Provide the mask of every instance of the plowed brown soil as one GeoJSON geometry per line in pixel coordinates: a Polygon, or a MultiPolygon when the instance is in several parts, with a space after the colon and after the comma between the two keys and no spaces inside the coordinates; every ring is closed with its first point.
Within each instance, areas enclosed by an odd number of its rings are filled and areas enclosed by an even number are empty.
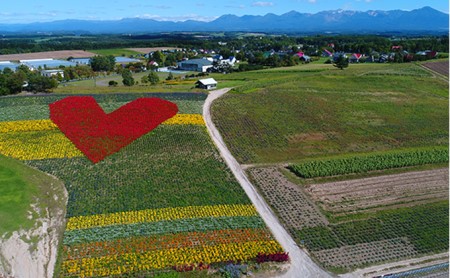
{"type": "Polygon", "coordinates": [[[32,59],[45,59],[49,58],[58,59],[66,59],[70,57],[77,58],[88,58],[97,55],[94,53],[81,50],[63,50],[61,51],[50,51],[44,52],[28,53],[18,54],[0,55],[0,61],[14,61],[32,59]]]}
{"type": "Polygon", "coordinates": [[[447,60],[448,61],[436,62],[431,62],[425,63],[422,65],[436,72],[446,76],[448,77],[449,75],[449,61],[447,60]]]}
{"type": "Polygon", "coordinates": [[[376,209],[380,207],[386,209],[387,206],[407,206],[411,204],[426,203],[448,199],[449,170],[446,168],[434,170],[414,172],[352,180],[310,185],[306,186],[306,191],[310,193],[313,199],[322,205],[325,210],[337,213],[345,213],[366,210],[376,209]]]}

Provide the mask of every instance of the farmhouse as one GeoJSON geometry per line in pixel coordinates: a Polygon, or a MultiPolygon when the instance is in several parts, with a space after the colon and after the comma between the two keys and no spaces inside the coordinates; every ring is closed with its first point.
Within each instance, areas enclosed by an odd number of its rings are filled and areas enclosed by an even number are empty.
{"type": "Polygon", "coordinates": [[[206,59],[191,59],[193,60],[188,60],[179,62],[177,67],[181,70],[189,71],[206,72],[208,68],[210,68],[213,66],[211,61],[210,61],[206,59]]]}
{"type": "Polygon", "coordinates": [[[352,63],[359,63],[359,62],[363,55],[358,53],[354,53],[354,55],[353,53],[349,59],[349,62],[352,63]]]}
{"type": "Polygon", "coordinates": [[[207,79],[202,79],[197,81],[196,83],[196,87],[198,88],[205,89],[209,90],[214,89],[217,87],[217,80],[216,82],[213,78],[209,78],[207,79]]]}
{"type": "Polygon", "coordinates": [[[42,76],[49,77],[56,76],[60,75],[63,79],[64,77],[64,71],[62,70],[42,70],[41,73],[42,76]]]}
{"type": "Polygon", "coordinates": [[[73,62],[77,64],[78,65],[90,65],[90,58],[73,58],[68,61],[73,62]]]}

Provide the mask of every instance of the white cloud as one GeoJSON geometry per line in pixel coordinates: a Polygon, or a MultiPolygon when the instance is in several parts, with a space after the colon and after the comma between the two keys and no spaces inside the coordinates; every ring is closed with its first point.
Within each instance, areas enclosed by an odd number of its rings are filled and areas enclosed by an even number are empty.
{"type": "Polygon", "coordinates": [[[308,0],[309,3],[315,4],[317,1],[318,0],[308,0]]]}
{"type": "Polygon", "coordinates": [[[254,7],[269,7],[274,5],[273,2],[253,2],[252,5],[254,7]]]}

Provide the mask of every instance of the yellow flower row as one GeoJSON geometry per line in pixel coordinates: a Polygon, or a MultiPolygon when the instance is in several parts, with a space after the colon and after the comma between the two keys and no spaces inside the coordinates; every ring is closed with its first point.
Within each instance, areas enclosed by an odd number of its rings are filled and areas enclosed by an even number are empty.
{"type": "MultiPolygon", "coordinates": [[[[0,133],[17,132],[40,131],[57,129],[57,127],[51,120],[47,119],[48,120],[32,120],[16,121],[0,122],[0,133]]],[[[190,124],[195,125],[205,125],[202,115],[198,114],[176,114],[175,116],[169,119],[162,123],[168,125],[186,125],[190,124]]]]}
{"type": "Polygon", "coordinates": [[[0,133],[15,132],[39,131],[48,130],[52,130],[57,129],[57,127],[52,121],[47,119],[48,120],[30,120],[18,121],[0,122],[0,133]]]}
{"type": "Polygon", "coordinates": [[[69,260],[63,262],[63,273],[67,275],[81,277],[106,276],[119,275],[136,272],[142,272],[166,268],[176,266],[188,265],[201,262],[207,264],[230,261],[247,261],[256,257],[258,253],[271,254],[282,252],[282,247],[275,241],[271,240],[269,241],[253,241],[240,243],[222,244],[211,246],[203,246],[200,248],[177,248],[153,251],[141,253],[129,253],[121,255],[114,255],[101,257],[87,258],[83,258],[79,260],[69,260]]]}
{"type": "Polygon", "coordinates": [[[72,217],[68,219],[66,230],[84,229],[89,228],[123,224],[128,224],[152,222],[168,220],[185,219],[195,218],[216,217],[252,216],[257,215],[256,208],[252,205],[243,205],[238,204],[234,205],[225,205],[203,206],[195,206],[168,208],[152,209],[137,211],[120,212],[116,213],[72,217]]]}
{"type": "Polygon", "coordinates": [[[56,130],[44,132],[40,131],[34,131],[22,133],[0,133],[0,154],[22,160],[34,160],[56,158],[66,158],[79,157],[83,155],[64,134],[56,130]]]}
{"type": "Polygon", "coordinates": [[[205,125],[202,115],[198,114],[176,114],[175,116],[169,119],[162,123],[162,124],[173,125],[177,125],[175,124],[182,125],[190,125],[188,124],[195,125],[205,125]]]}

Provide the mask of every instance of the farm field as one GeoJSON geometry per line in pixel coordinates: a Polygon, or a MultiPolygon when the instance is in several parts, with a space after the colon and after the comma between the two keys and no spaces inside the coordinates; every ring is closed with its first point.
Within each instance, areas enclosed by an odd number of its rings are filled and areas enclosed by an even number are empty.
{"type": "Polygon", "coordinates": [[[198,93],[186,93],[172,94],[163,93],[159,94],[114,94],[93,96],[107,114],[138,97],[158,97],[178,104],[178,114],[139,139],[95,164],[88,160],[63,134],[49,119],[48,105],[66,97],[61,95],[1,98],[0,103],[0,153],[20,160],[27,165],[57,177],[65,184],[68,194],[66,225],[57,273],[57,277],[138,276],[172,273],[177,278],[175,270],[204,269],[226,262],[264,261],[268,258],[278,260],[283,252],[281,247],[275,240],[245,193],[221,159],[208,134],[201,115],[202,107],[206,94],[198,93]]]}
{"type": "Polygon", "coordinates": [[[359,268],[448,252],[448,81],[437,77],[417,64],[352,64],[342,72],[329,65],[311,63],[307,65],[233,74],[216,78],[235,89],[212,104],[212,116],[229,149],[246,170],[247,174],[297,243],[308,251],[314,260],[333,273],[347,273],[359,268]]]}
{"type": "Polygon", "coordinates": [[[449,75],[449,61],[447,60],[448,61],[432,62],[427,62],[423,64],[426,67],[438,73],[448,77],[449,75]]]}
{"type": "Polygon", "coordinates": [[[384,64],[352,65],[343,71],[335,69],[330,65],[310,64],[292,68],[267,70],[232,74],[222,77],[222,82],[231,84],[237,88],[216,101],[212,108],[212,116],[227,145],[239,162],[243,164],[293,162],[308,158],[334,156],[351,153],[369,153],[375,151],[385,151],[403,148],[442,146],[448,146],[448,83],[434,78],[426,70],[415,64],[384,64]]]}
{"type": "Polygon", "coordinates": [[[139,54],[141,52],[130,49],[124,48],[114,48],[112,49],[99,49],[89,50],[89,51],[98,55],[105,55],[120,56],[124,56],[129,57],[127,56],[139,54]]]}
{"type": "Polygon", "coordinates": [[[247,172],[298,244],[306,248],[317,262],[329,270],[338,273],[345,273],[361,267],[412,258],[434,253],[445,253],[448,249],[448,169],[442,169],[339,182],[301,186],[288,180],[277,167],[250,168],[247,172]]]}
{"type": "Polygon", "coordinates": [[[181,48],[171,47],[149,47],[145,48],[126,48],[129,50],[137,52],[144,54],[148,54],[148,53],[156,51],[171,50],[181,50],[181,48]]]}
{"type": "Polygon", "coordinates": [[[77,58],[85,58],[92,57],[96,55],[95,53],[89,51],[75,50],[62,50],[60,51],[54,51],[40,52],[30,53],[16,54],[0,55],[0,61],[14,61],[30,59],[43,59],[47,58],[60,59],[66,59],[70,57],[77,58]]]}

